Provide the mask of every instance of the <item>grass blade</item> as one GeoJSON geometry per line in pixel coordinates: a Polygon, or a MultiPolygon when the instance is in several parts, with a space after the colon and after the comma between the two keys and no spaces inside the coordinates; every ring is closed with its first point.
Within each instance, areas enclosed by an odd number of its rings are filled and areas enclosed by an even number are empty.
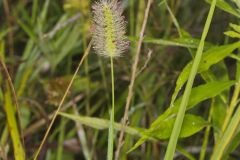
{"type": "Polygon", "coordinates": [[[216,148],[214,150],[213,154],[211,158],[211,160],[218,160],[218,159],[220,160],[223,155],[226,148],[231,141],[234,136],[236,133],[239,125],[240,119],[240,105],[236,108],[238,108],[236,112],[230,122],[227,128],[222,137],[221,139],[220,137],[218,144],[216,144],[216,148]]]}
{"type": "Polygon", "coordinates": [[[195,77],[197,73],[198,67],[201,60],[204,47],[205,40],[207,36],[210,26],[214,12],[217,0],[213,0],[207,19],[204,29],[199,46],[194,59],[193,64],[188,81],[183,97],[179,110],[170,139],[167,149],[165,157],[165,160],[169,160],[173,159],[174,153],[176,148],[177,142],[181,129],[185,113],[186,107],[188,103],[192,88],[195,77]]]}
{"type": "MultiPolygon", "coordinates": [[[[97,129],[101,130],[106,129],[108,129],[110,124],[110,121],[108,120],[97,118],[90,117],[84,116],[78,116],[66,113],[60,112],[59,111],[59,115],[63,116],[64,117],[68,118],[72,120],[80,122],[84,125],[97,129]]],[[[125,128],[125,132],[131,135],[139,136],[142,134],[138,131],[142,129],[126,126],[125,128]]],[[[123,128],[122,124],[114,122],[114,129],[118,131],[121,131],[122,127],[123,128]]]]}
{"type": "Polygon", "coordinates": [[[25,155],[24,150],[22,145],[21,140],[19,133],[15,116],[15,111],[14,106],[11,99],[11,94],[9,90],[9,87],[7,87],[6,92],[4,95],[4,101],[5,99],[4,107],[6,114],[8,125],[8,126],[12,141],[14,150],[14,154],[15,160],[25,160],[25,155]]]}

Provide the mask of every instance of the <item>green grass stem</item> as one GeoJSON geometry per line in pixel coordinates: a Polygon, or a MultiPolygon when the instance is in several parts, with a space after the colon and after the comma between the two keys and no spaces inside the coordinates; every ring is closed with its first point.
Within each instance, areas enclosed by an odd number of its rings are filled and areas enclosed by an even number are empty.
{"type": "Polygon", "coordinates": [[[110,123],[109,130],[108,143],[108,147],[107,158],[108,160],[112,160],[113,159],[114,141],[114,118],[115,102],[114,87],[114,70],[113,61],[113,57],[109,58],[111,59],[111,74],[112,90],[112,106],[110,116],[110,123]]]}
{"type": "Polygon", "coordinates": [[[235,88],[233,94],[233,96],[231,100],[230,105],[227,111],[227,114],[224,121],[222,128],[222,132],[224,132],[228,125],[231,117],[234,111],[237,104],[238,98],[238,96],[240,92],[240,76],[238,79],[238,83],[236,83],[235,88]]]}
{"type": "Polygon", "coordinates": [[[171,160],[173,159],[176,148],[177,142],[181,129],[187,105],[189,100],[189,96],[190,96],[194,80],[197,73],[198,67],[201,60],[202,55],[206,37],[209,30],[210,26],[213,16],[217,0],[213,0],[211,4],[211,6],[207,19],[202,35],[200,43],[195,56],[191,70],[184,94],[181,103],[177,116],[176,120],[175,121],[173,130],[171,134],[170,140],[168,145],[167,148],[166,154],[164,159],[167,160],[171,160]]]}
{"type": "Polygon", "coordinates": [[[231,142],[231,141],[237,132],[239,126],[240,118],[240,105],[239,105],[236,112],[232,118],[229,124],[226,129],[226,130],[223,134],[223,135],[219,140],[219,141],[215,146],[217,147],[214,150],[213,154],[211,158],[211,160],[220,160],[222,157],[226,148],[231,142]]]}

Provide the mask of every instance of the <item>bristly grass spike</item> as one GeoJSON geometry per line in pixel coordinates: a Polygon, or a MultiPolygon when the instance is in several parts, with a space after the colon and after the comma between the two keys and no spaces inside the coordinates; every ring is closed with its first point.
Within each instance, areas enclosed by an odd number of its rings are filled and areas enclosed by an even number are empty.
{"type": "Polygon", "coordinates": [[[124,20],[124,16],[122,16],[123,10],[122,3],[116,0],[110,1],[112,0],[101,0],[99,1],[94,3],[93,8],[92,6],[93,12],[93,20],[94,26],[93,37],[94,49],[97,54],[107,57],[119,57],[124,52],[128,49],[129,43],[127,40],[125,28],[126,28],[126,23],[124,20]]]}
{"type": "Polygon", "coordinates": [[[96,2],[92,6],[93,12],[93,39],[94,49],[97,54],[110,58],[111,62],[111,69],[112,91],[112,106],[110,116],[110,121],[108,137],[108,145],[107,160],[113,160],[114,140],[114,121],[115,105],[114,82],[114,75],[113,58],[121,56],[122,53],[128,49],[129,43],[125,35],[126,22],[124,20],[124,16],[122,16],[123,10],[122,3],[117,0],[100,0],[96,2]]]}

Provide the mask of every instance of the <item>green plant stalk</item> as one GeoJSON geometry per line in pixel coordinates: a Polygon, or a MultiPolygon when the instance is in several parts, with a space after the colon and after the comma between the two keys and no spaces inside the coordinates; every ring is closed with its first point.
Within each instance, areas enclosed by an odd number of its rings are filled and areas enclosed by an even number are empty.
{"type": "MultiPolygon", "coordinates": [[[[162,1],[165,3],[167,9],[173,20],[173,22],[177,30],[180,37],[181,38],[183,38],[183,32],[182,34],[180,26],[179,24],[171,9],[168,4],[166,0],[162,1]]],[[[211,77],[211,72],[209,71],[205,71],[205,73],[201,73],[201,77],[205,80],[204,81],[208,82],[207,79],[207,77],[210,78],[210,81],[214,81],[214,78],[216,77],[211,77]]],[[[186,46],[183,46],[187,48],[189,52],[192,57],[192,59],[194,55],[192,50],[191,49],[191,48],[195,48],[190,46],[184,45],[186,46]]],[[[177,95],[173,95],[175,96],[172,96],[172,98],[170,106],[173,106],[173,102],[174,104],[176,97],[177,99],[177,95]]],[[[227,101],[225,97],[221,94],[220,96],[223,102],[226,103],[226,101],[227,101]]],[[[168,45],[174,45],[174,43],[170,42],[163,42],[163,44],[166,43],[168,45]]],[[[236,56],[234,56],[234,57],[236,60],[236,56]]],[[[233,59],[233,56],[231,56],[232,57],[233,59]]]]}
{"type": "Polygon", "coordinates": [[[222,132],[224,132],[225,131],[227,127],[231,117],[234,111],[237,104],[238,96],[240,92],[240,77],[238,77],[238,82],[236,83],[232,99],[230,103],[229,110],[228,108],[227,114],[224,121],[222,128],[222,132]]]}
{"type": "Polygon", "coordinates": [[[167,148],[166,154],[164,159],[167,160],[172,160],[176,149],[177,142],[181,129],[185,113],[187,104],[188,104],[189,98],[195,77],[197,73],[198,67],[201,60],[202,55],[204,46],[205,40],[207,36],[213,16],[217,0],[213,0],[211,4],[211,6],[204,29],[202,35],[201,40],[194,59],[191,71],[189,77],[189,79],[187,83],[186,88],[184,92],[183,98],[181,102],[180,107],[178,112],[177,117],[175,121],[173,130],[171,134],[170,140],[168,145],[167,148]]]}
{"type": "Polygon", "coordinates": [[[136,23],[136,26],[135,31],[136,29],[135,34],[136,36],[140,36],[138,34],[140,33],[143,21],[144,21],[144,14],[146,2],[144,1],[139,1],[138,6],[138,12],[137,17],[135,17],[137,25],[136,23]]]}
{"type": "Polygon", "coordinates": [[[36,20],[38,8],[38,0],[33,0],[32,14],[31,18],[31,22],[33,25],[36,20]]]}
{"type": "MultiPolygon", "coordinates": [[[[172,26],[173,22],[175,26],[177,23],[175,23],[176,21],[175,20],[177,19],[173,18],[174,16],[174,14],[171,10],[166,0],[162,1],[164,4],[165,2],[166,8],[170,14],[170,17],[167,18],[169,19],[168,22],[167,27],[165,33],[163,37],[168,37],[169,36],[171,31],[172,26]]],[[[175,27],[178,29],[179,29],[179,26],[175,27]]],[[[179,30],[178,31],[179,33],[179,30]]]]}
{"type": "MultiPolygon", "coordinates": [[[[76,121],[76,125],[77,133],[79,140],[80,141],[83,153],[84,156],[86,160],[91,160],[92,158],[92,156],[89,150],[88,144],[87,141],[86,134],[83,127],[81,123],[76,121]]],[[[79,113],[76,106],[74,104],[73,108],[74,110],[74,114],[77,116],[79,116],[79,113]]]]}
{"type": "Polygon", "coordinates": [[[226,129],[226,131],[224,132],[222,137],[217,144],[217,145],[214,146],[217,148],[215,148],[211,158],[211,160],[220,160],[223,155],[223,154],[225,150],[228,145],[229,144],[230,144],[232,139],[237,132],[239,126],[240,118],[240,105],[239,105],[237,110],[226,129]]]}
{"type": "Polygon", "coordinates": [[[65,135],[65,127],[66,123],[63,119],[62,117],[60,124],[60,128],[58,129],[60,129],[59,133],[60,131],[58,139],[57,155],[57,160],[62,160],[63,158],[62,159],[63,151],[63,146],[65,135]]]}
{"type": "MultiPolygon", "coordinates": [[[[207,148],[209,136],[211,128],[211,126],[208,126],[205,131],[204,138],[201,149],[199,160],[204,160],[205,158],[207,148]]],[[[213,108],[215,103],[215,99],[213,98],[212,100],[210,109],[208,118],[208,122],[211,123],[211,119],[213,112],[213,108]]]]}
{"type": "Polygon", "coordinates": [[[110,115],[110,124],[109,129],[108,144],[108,149],[107,158],[108,160],[112,160],[113,158],[113,154],[114,138],[114,118],[115,102],[114,87],[114,70],[113,61],[113,57],[111,55],[111,75],[112,91],[112,107],[110,115]]]}
{"type": "Polygon", "coordinates": [[[174,14],[169,6],[167,2],[167,0],[162,1],[164,2],[167,9],[169,13],[176,28],[180,37],[183,37],[180,26],[174,14]]]}
{"type": "Polygon", "coordinates": [[[25,160],[25,155],[24,150],[22,145],[21,140],[18,129],[17,124],[17,122],[15,116],[15,111],[11,98],[11,94],[9,90],[10,90],[8,86],[6,88],[6,93],[4,94],[4,98],[5,104],[4,102],[4,107],[6,114],[8,126],[12,141],[14,150],[14,159],[17,160],[25,160]]]}
{"type": "Polygon", "coordinates": [[[98,57],[98,60],[100,68],[102,78],[103,86],[106,92],[106,99],[108,103],[108,107],[109,106],[111,105],[109,103],[110,99],[109,95],[107,91],[108,90],[106,76],[105,69],[103,65],[103,63],[100,57],[98,57]]]}
{"type": "Polygon", "coordinates": [[[187,158],[189,160],[196,160],[193,155],[192,155],[186,150],[180,146],[178,144],[177,149],[177,151],[187,158]]]}
{"type": "Polygon", "coordinates": [[[9,132],[7,126],[7,124],[3,129],[1,135],[0,144],[1,146],[5,146],[8,140],[9,132]]]}
{"type": "MultiPolygon", "coordinates": [[[[11,108],[13,104],[11,99],[8,101],[10,101],[8,105],[12,105],[7,107],[6,106],[8,104],[5,104],[6,112],[7,115],[8,125],[10,129],[9,130],[13,143],[14,144],[16,143],[16,145],[14,145],[14,154],[16,152],[24,155],[19,155],[20,158],[23,157],[25,158],[24,143],[23,133],[22,129],[21,116],[20,110],[18,102],[18,99],[16,93],[11,77],[5,64],[2,60],[1,58],[0,60],[0,66],[3,70],[3,75],[5,75],[7,80],[6,79],[7,83],[4,85],[7,85],[7,89],[6,91],[7,93],[9,88],[10,90],[11,92],[13,97],[12,97],[16,107],[16,111],[13,109],[15,108],[11,108]],[[18,133],[11,133],[14,132],[18,132],[18,128],[14,129],[12,129],[12,127],[16,127],[14,125],[17,127],[17,122],[14,116],[14,115],[14,113],[7,113],[10,112],[10,111],[17,112],[18,119],[19,121],[19,125],[21,137],[22,143],[17,141],[16,139],[14,140],[13,138],[18,138],[18,133]],[[8,116],[13,116],[9,118],[8,116]],[[16,124],[14,124],[15,122],[16,124]],[[9,87],[8,86],[9,84],[9,87]],[[16,146],[18,147],[15,147],[16,146]],[[18,151],[15,151],[16,150],[18,151]]],[[[6,134],[8,133],[4,132],[2,132],[6,134]]],[[[11,94],[10,95],[11,97],[11,94]]]]}

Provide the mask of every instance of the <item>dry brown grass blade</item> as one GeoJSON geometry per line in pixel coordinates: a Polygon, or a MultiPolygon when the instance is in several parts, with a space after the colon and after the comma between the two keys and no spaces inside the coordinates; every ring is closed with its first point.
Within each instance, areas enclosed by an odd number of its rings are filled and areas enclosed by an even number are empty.
{"type": "Polygon", "coordinates": [[[34,157],[34,160],[37,160],[39,154],[48,136],[50,131],[57,116],[59,112],[60,111],[65,99],[66,99],[66,97],[72,85],[74,80],[77,75],[78,71],[79,71],[82,64],[85,58],[86,58],[90,51],[92,44],[92,40],[91,40],[81,60],[78,65],[77,69],[76,69],[74,74],[64,94],[63,98],[62,98],[60,103],[55,113],[54,114],[52,119],[44,136],[43,140],[42,140],[40,145],[34,157]]]}
{"type": "Polygon", "coordinates": [[[147,6],[145,10],[145,14],[143,24],[141,29],[140,36],[138,43],[137,50],[135,55],[134,62],[132,66],[132,70],[131,81],[130,80],[128,95],[126,104],[125,109],[124,115],[122,121],[123,128],[120,133],[120,136],[119,136],[117,149],[115,155],[115,160],[118,160],[120,151],[123,143],[124,135],[124,129],[127,124],[128,118],[128,114],[132,97],[133,95],[133,89],[135,81],[135,79],[137,75],[137,69],[140,56],[141,49],[144,37],[144,33],[146,28],[148,18],[151,5],[153,1],[154,0],[148,0],[147,6]]]}

